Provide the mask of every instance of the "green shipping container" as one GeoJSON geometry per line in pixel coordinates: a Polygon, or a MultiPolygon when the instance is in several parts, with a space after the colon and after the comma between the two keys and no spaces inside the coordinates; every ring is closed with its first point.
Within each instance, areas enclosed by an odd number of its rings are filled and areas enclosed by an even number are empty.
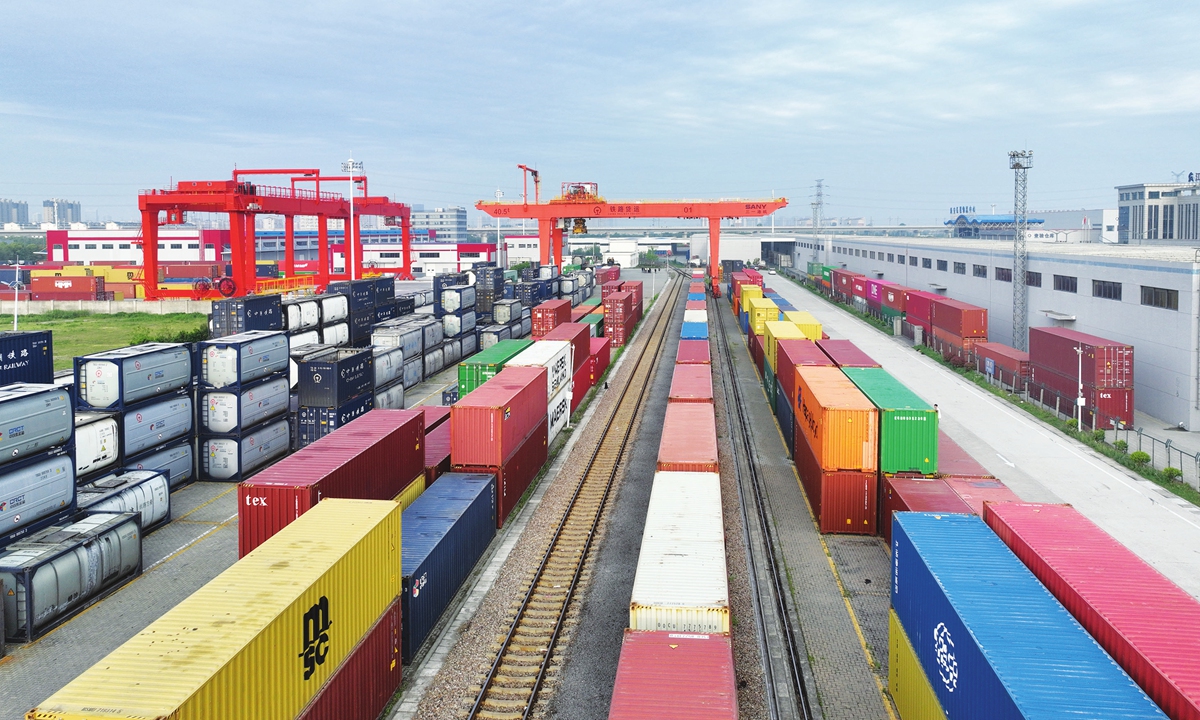
{"type": "Polygon", "coordinates": [[[510,339],[501,341],[489,348],[472,356],[467,360],[460,362],[458,368],[458,381],[460,398],[478,387],[501,371],[505,363],[532,345],[533,341],[526,339],[510,339]]]}
{"type": "Polygon", "coordinates": [[[904,314],[903,312],[886,306],[881,306],[880,310],[883,317],[889,320],[899,317],[903,318],[904,314]]]}
{"type": "Polygon", "coordinates": [[[822,270],[821,277],[823,281],[827,283],[832,284],[832,270],[835,269],[831,266],[822,266],[822,270]]]}
{"type": "Polygon", "coordinates": [[[598,306],[602,304],[602,301],[600,297],[591,297],[586,299],[581,302],[581,306],[598,306]]]}
{"type": "Polygon", "coordinates": [[[764,359],[763,368],[763,373],[762,377],[763,385],[769,406],[774,410],[775,404],[775,376],[769,364],[764,359]]]}
{"type": "Polygon", "coordinates": [[[937,412],[926,402],[881,368],[842,368],[843,372],[880,411],[880,470],[885,473],[916,473],[928,475],[937,473],[938,429],[937,412]]]}
{"type": "Polygon", "coordinates": [[[595,331],[593,334],[596,337],[601,337],[605,334],[603,333],[604,325],[604,315],[596,313],[590,313],[582,318],[580,322],[587,324],[591,324],[596,326],[595,331]]]}

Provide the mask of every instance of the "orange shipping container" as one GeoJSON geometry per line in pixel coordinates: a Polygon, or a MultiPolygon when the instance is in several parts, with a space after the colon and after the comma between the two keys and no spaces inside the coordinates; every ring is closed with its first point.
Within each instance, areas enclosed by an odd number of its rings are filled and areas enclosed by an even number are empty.
{"type": "Polygon", "coordinates": [[[801,429],[822,469],[826,471],[851,470],[874,472],[878,466],[878,413],[873,403],[837,368],[810,366],[797,366],[796,371],[796,393],[795,422],[801,429]]]}

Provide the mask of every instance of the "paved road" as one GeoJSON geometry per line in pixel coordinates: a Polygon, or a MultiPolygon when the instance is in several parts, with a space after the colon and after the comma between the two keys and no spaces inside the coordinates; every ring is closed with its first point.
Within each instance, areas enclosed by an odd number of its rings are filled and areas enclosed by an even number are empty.
{"type": "Polygon", "coordinates": [[[811,312],[823,322],[830,337],[850,339],[926,400],[940,405],[944,431],[1025,500],[1039,502],[1065,502],[1073,505],[1109,533],[1195,597],[1200,598],[1200,509],[1140,477],[1040,422],[908,347],[899,339],[888,337],[846,312],[781,277],[771,276],[768,284],[797,307],[811,312]]]}

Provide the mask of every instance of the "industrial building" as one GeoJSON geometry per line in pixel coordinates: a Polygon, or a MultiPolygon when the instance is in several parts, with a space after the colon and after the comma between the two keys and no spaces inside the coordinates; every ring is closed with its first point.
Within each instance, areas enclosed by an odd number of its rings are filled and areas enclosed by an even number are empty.
{"type": "Polygon", "coordinates": [[[439,207],[427,210],[421,205],[414,205],[410,216],[413,230],[433,231],[440,241],[456,243],[468,241],[467,218],[466,208],[461,206],[439,207]]]}
{"type": "Polygon", "coordinates": [[[1191,183],[1146,183],[1118,186],[1118,235],[1121,242],[1136,243],[1145,240],[1200,240],[1200,181],[1190,174],[1191,183]]]}

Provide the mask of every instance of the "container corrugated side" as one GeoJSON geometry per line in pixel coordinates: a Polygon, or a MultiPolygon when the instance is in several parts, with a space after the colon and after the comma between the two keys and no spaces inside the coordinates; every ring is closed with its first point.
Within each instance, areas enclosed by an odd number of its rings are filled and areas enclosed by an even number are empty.
{"type": "Polygon", "coordinates": [[[374,626],[296,720],[376,720],[398,689],[402,678],[402,668],[400,654],[401,607],[398,599],[376,622],[374,626]]]}
{"type": "Polygon", "coordinates": [[[765,322],[764,345],[767,365],[774,370],[777,366],[777,345],[780,340],[804,340],[808,338],[801,328],[789,321],[780,320],[765,322]]]}
{"type": "Polygon", "coordinates": [[[941,478],[911,477],[885,477],[884,481],[883,494],[882,532],[885,540],[890,544],[892,517],[895,513],[908,511],[919,512],[937,512],[971,514],[971,507],[941,478]]]}
{"type": "Polygon", "coordinates": [[[984,504],[990,502],[1021,502],[1021,498],[999,480],[994,478],[962,477],[946,476],[942,478],[971,508],[973,513],[982,516],[984,511],[984,504]]]}
{"type": "Polygon", "coordinates": [[[590,353],[589,348],[592,331],[591,326],[585,323],[566,322],[557,326],[545,335],[542,339],[548,341],[565,341],[571,343],[573,350],[573,364],[572,373],[582,367],[590,353]]]}
{"type": "Polygon", "coordinates": [[[452,468],[457,472],[495,474],[497,489],[497,511],[496,516],[497,528],[500,528],[528,489],[530,484],[545,464],[548,456],[548,442],[549,424],[547,416],[526,440],[499,466],[479,466],[452,464],[452,468]]]}
{"type": "Polygon", "coordinates": [[[830,340],[822,339],[817,341],[818,346],[838,367],[879,367],[879,363],[873,359],[849,340],[830,340]]]}
{"type": "Polygon", "coordinates": [[[783,315],[784,321],[790,322],[796,325],[804,334],[807,339],[815,341],[821,339],[823,334],[822,323],[815,318],[812,314],[806,311],[796,310],[784,310],[783,315]]]}
{"type": "Polygon", "coordinates": [[[1200,617],[1199,602],[1069,505],[988,503],[983,516],[988,525],[1075,618],[1173,720],[1195,720],[1200,717],[1200,631],[1195,621],[1200,617]]]}
{"type": "Polygon", "coordinates": [[[668,397],[668,402],[681,402],[714,403],[711,365],[703,365],[675,364],[672,380],[668,397]]]}
{"type": "Polygon", "coordinates": [[[880,462],[879,469],[885,473],[911,472],[921,474],[937,473],[938,427],[938,414],[930,405],[881,368],[842,368],[845,374],[879,410],[880,439],[879,444],[880,462]]]}
{"type": "Polygon", "coordinates": [[[829,471],[844,470],[874,472],[878,465],[878,412],[875,406],[838,367],[801,366],[796,368],[796,390],[795,422],[801,429],[822,469],[829,471]]]}
{"type": "Polygon", "coordinates": [[[452,464],[497,467],[521,444],[546,416],[548,407],[546,371],[545,367],[508,367],[450,407],[452,464]]]}
{"type": "Polygon", "coordinates": [[[891,603],[948,718],[1112,718],[1158,720],[1166,718],[1153,702],[1022,564],[978,516],[919,513],[897,513],[893,519],[891,603]]]}
{"type": "Polygon", "coordinates": [[[630,603],[630,628],[636,630],[659,630],[707,633],[728,633],[730,628],[728,578],[726,567],[720,479],[717,473],[657,472],[654,477],[630,603]]]}
{"type": "Polygon", "coordinates": [[[904,720],[946,720],[946,716],[908,638],[899,622],[894,610],[888,609],[889,625],[888,688],[900,717],[904,720]]]}
{"type": "Polygon", "coordinates": [[[492,378],[502,370],[505,363],[518,355],[532,344],[532,340],[518,340],[509,339],[503,340],[471,357],[462,360],[458,367],[458,376],[460,396],[465,395],[492,378]]]}
{"type": "Polygon", "coordinates": [[[937,472],[942,475],[961,477],[974,477],[991,478],[992,474],[978,462],[965,450],[939,429],[938,438],[938,465],[937,472]]]}
{"type": "Polygon", "coordinates": [[[728,635],[625,630],[608,717],[612,720],[734,720],[738,717],[737,690],[731,641],[728,635]]]}
{"type": "Polygon", "coordinates": [[[804,433],[797,427],[794,433],[793,451],[796,468],[803,488],[821,533],[838,533],[874,535],[876,531],[879,473],[850,470],[826,471],[821,468],[804,433]]]}
{"type": "Polygon", "coordinates": [[[750,301],[747,307],[750,317],[750,326],[751,332],[755,335],[763,335],[765,331],[765,323],[769,321],[775,321],[780,317],[778,307],[772,300],[765,298],[758,298],[750,301]]]}
{"type": "Polygon", "coordinates": [[[707,403],[668,403],[665,415],[657,461],[657,471],[696,472],[719,472],[715,416],[713,406],[707,403]]]}
{"type": "Polygon", "coordinates": [[[395,502],[331,499],[319,505],[275,537],[216,577],[31,711],[28,716],[42,720],[108,718],[139,720],[150,717],[184,717],[202,720],[255,720],[296,717],[400,593],[401,511],[395,502]]]}
{"type": "Polygon", "coordinates": [[[833,361],[811,340],[780,340],[777,344],[777,364],[776,375],[787,397],[793,405],[793,413],[796,402],[796,389],[795,367],[805,365],[812,365],[830,367],[835,367],[833,361]]]}
{"type": "Polygon", "coordinates": [[[415,479],[403,490],[392,499],[399,504],[402,510],[406,509],[418,498],[422,495],[427,488],[424,472],[415,479]]]}

